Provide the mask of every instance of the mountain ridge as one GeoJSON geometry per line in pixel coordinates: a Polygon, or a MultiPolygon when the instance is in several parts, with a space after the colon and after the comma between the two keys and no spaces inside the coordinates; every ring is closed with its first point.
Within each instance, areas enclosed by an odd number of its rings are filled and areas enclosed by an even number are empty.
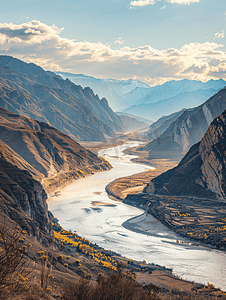
{"type": "Polygon", "coordinates": [[[177,119],[173,121],[165,131],[156,139],[150,142],[139,150],[149,151],[149,157],[155,156],[165,158],[173,156],[175,157],[179,156],[180,157],[188,151],[191,146],[199,141],[205,133],[213,119],[222,113],[226,108],[226,88],[223,88],[218,92],[211,97],[205,102],[197,107],[185,110],[177,119]]]}
{"type": "Polygon", "coordinates": [[[93,134],[94,140],[105,141],[107,136],[114,137],[116,131],[122,132],[123,130],[121,121],[114,113],[109,106],[106,99],[101,99],[89,88],[84,89],[76,85],[68,80],[64,80],[56,75],[53,76],[38,67],[32,66],[30,73],[26,73],[26,69],[29,65],[21,61],[8,57],[0,56],[0,83],[2,91],[1,94],[1,106],[7,109],[10,109],[16,113],[22,113],[33,118],[37,115],[43,121],[48,122],[67,134],[71,132],[71,136],[78,139],[91,140],[93,134]],[[8,88],[8,93],[10,96],[4,94],[3,88],[8,88]],[[25,73],[21,73],[15,69],[23,70],[25,73]],[[32,109],[34,113],[31,115],[28,114],[32,109]],[[19,101],[14,101],[13,95],[17,99],[19,101]],[[33,73],[38,69],[38,74],[33,73]],[[55,113],[57,119],[53,118],[55,113]],[[11,69],[8,65],[15,68],[11,69]],[[21,63],[22,67],[18,67],[21,63]],[[84,125],[84,130],[81,130],[84,125]]]}
{"type": "Polygon", "coordinates": [[[68,136],[62,133],[48,124],[30,119],[25,117],[0,108],[0,139],[7,146],[17,159],[17,163],[20,163],[21,168],[28,170],[36,180],[39,180],[44,186],[47,191],[53,190],[71,180],[76,179],[95,172],[106,170],[111,168],[110,164],[109,164],[90,151],[85,149],[79,144],[68,136]]]}
{"type": "Polygon", "coordinates": [[[197,144],[193,145],[185,156],[178,165],[178,166],[155,178],[149,183],[145,189],[145,192],[153,194],[165,195],[188,196],[194,196],[202,198],[212,198],[225,200],[226,194],[226,162],[225,158],[226,152],[226,142],[225,138],[226,130],[226,109],[222,114],[213,120],[209,126],[207,131],[201,140],[197,144]]]}

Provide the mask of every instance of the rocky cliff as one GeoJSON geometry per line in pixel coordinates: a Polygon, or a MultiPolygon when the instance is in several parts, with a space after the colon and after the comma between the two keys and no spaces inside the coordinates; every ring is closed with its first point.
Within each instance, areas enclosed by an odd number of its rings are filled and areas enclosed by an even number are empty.
{"type": "MultiPolygon", "coordinates": [[[[145,192],[153,194],[166,195],[193,196],[204,198],[212,198],[225,200],[226,194],[226,138],[225,140],[226,132],[226,110],[221,115],[214,119],[201,141],[194,145],[180,162],[178,166],[170,170],[155,178],[149,183],[145,189],[145,192]]],[[[222,90],[217,96],[223,98],[225,94],[225,90],[222,90]]],[[[216,106],[212,108],[217,111],[218,107],[216,106]]],[[[202,112],[204,109],[202,106],[202,112]]]]}
{"type": "Polygon", "coordinates": [[[162,158],[177,157],[181,157],[189,150],[192,145],[196,143],[202,138],[211,122],[215,118],[223,112],[226,108],[226,88],[224,88],[214,95],[201,105],[197,107],[190,109],[185,110],[160,136],[149,143],[141,149],[149,152],[150,158],[162,158]]]}
{"type": "Polygon", "coordinates": [[[35,236],[40,240],[51,238],[52,234],[52,227],[50,221],[46,202],[47,196],[41,184],[32,177],[21,165],[15,158],[13,153],[0,139],[0,211],[5,215],[14,221],[30,234],[35,236]]]}

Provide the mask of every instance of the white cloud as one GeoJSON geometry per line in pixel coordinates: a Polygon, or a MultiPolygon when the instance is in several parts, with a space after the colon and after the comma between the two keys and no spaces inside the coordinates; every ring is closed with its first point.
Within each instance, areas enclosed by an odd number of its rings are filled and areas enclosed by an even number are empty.
{"type": "Polygon", "coordinates": [[[218,33],[215,33],[215,35],[214,39],[223,38],[224,38],[224,34],[225,34],[224,30],[222,30],[218,33]]]}
{"type": "MultiPolygon", "coordinates": [[[[138,0],[134,1],[131,1],[130,3],[130,7],[140,7],[149,5],[153,5],[158,1],[163,1],[161,0],[138,0]]],[[[201,1],[199,0],[165,0],[168,2],[172,4],[177,4],[188,5],[192,3],[198,3],[201,1]]],[[[165,8],[166,6],[164,5],[161,9],[165,8]]]]}
{"type": "Polygon", "coordinates": [[[166,8],[166,5],[165,5],[161,7],[161,10],[166,8]]]}
{"type": "Polygon", "coordinates": [[[60,34],[63,29],[54,25],[50,26],[38,21],[32,21],[18,25],[10,23],[6,24],[0,23],[0,54],[5,55],[12,55],[28,62],[33,62],[41,66],[45,69],[56,71],[60,70],[75,73],[82,73],[103,78],[113,78],[124,79],[136,77],[141,81],[145,81],[150,84],[160,84],[173,79],[177,80],[185,78],[205,81],[222,77],[226,79],[226,53],[223,49],[223,45],[216,43],[218,42],[194,43],[186,44],[179,49],[171,48],[160,50],[155,49],[148,45],[133,48],[122,46],[119,50],[112,49],[110,45],[99,42],[95,43],[84,41],[81,42],[61,37],[60,34]]]}
{"type": "Polygon", "coordinates": [[[118,38],[114,43],[114,44],[119,43],[117,44],[122,44],[126,41],[121,39],[123,38],[118,38]]]}
{"type": "Polygon", "coordinates": [[[131,1],[130,6],[135,6],[133,7],[138,6],[142,6],[153,5],[157,2],[154,0],[139,0],[135,1],[131,1]]]}
{"type": "Polygon", "coordinates": [[[175,4],[190,5],[192,3],[198,3],[201,1],[199,0],[168,0],[166,1],[172,4],[174,4],[175,2],[175,4]]]}

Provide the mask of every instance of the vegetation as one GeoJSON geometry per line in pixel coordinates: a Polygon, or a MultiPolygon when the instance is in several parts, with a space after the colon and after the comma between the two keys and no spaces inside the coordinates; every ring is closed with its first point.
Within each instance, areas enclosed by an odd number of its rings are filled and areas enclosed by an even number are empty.
{"type": "Polygon", "coordinates": [[[96,284],[90,282],[86,280],[81,280],[77,282],[72,283],[72,282],[65,286],[62,298],[65,300],[157,300],[159,299],[156,295],[155,291],[159,291],[160,289],[152,284],[143,286],[126,275],[124,275],[120,270],[117,275],[116,273],[106,277],[101,274],[97,280],[96,284]]]}
{"type": "Polygon", "coordinates": [[[80,237],[70,231],[65,231],[59,226],[55,224],[53,228],[57,229],[55,236],[57,240],[55,245],[60,245],[59,241],[64,245],[66,251],[58,252],[49,252],[49,248],[37,252],[31,251],[32,245],[26,240],[26,231],[20,231],[19,227],[12,231],[6,230],[3,225],[0,230],[0,300],[37,300],[42,299],[51,300],[54,298],[65,300],[118,300],[158,300],[160,296],[164,299],[214,299],[219,296],[222,299],[226,299],[226,293],[222,292],[209,283],[198,290],[166,289],[161,289],[152,284],[146,285],[137,283],[135,270],[139,272],[147,272],[146,261],[140,262],[133,261],[132,259],[116,262],[109,252],[107,256],[103,249],[97,248],[84,237],[80,237]],[[39,265],[33,272],[32,281],[28,279],[28,269],[31,269],[27,262],[29,257],[35,260],[39,265]],[[74,274],[70,272],[74,272],[80,276],[80,280],[76,282],[68,282],[69,278],[65,278],[63,274],[74,274]],[[73,252],[74,246],[79,253],[79,260],[74,257],[78,254],[73,252]],[[57,273],[50,276],[52,266],[57,273]],[[68,249],[70,249],[71,256],[68,255],[68,249]],[[126,271],[122,271],[123,263],[126,271]],[[57,270],[61,270],[60,274],[57,270]]]}
{"type": "Polygon", "coordinates": [[[28,285],[30,272],[27,271],[28,264],[23,254],[27,252],[27,248],[24,244],[26,237],[26,232],[24,231],[21,232],[17,226],[11,233],[6,228],[5,224],[0,226],[0,300],[7,299],[13,295],[25,290],[29,287],[28,285]]]}
{"type": "MultiPolygon", "coordinates": [[[[55,228],[54,233],[55,239],[59,241],[65,245],[68,245],[74,247],[79,252],[84,254],[91,259],[95,261],[101,265],[107,268],[112,270],[117,271],[117,263],[116,261],[111,259],[111,257],[106,255],[100,251],[99,252],[93,248],[89,240],[85,239],[85,237],[81,238],[77,234],[70,231],[66,231],[62,229],[58,231],[57,232],[57,227],[55,223],[55,228]]],[[[63,264],[63,256],[61,255],[58,257],[58,261],[61,261],[63,264]]],[[[81,265],[79,260],[75,260],[75,265],[80,266],[82,266],[81,265]]]]}

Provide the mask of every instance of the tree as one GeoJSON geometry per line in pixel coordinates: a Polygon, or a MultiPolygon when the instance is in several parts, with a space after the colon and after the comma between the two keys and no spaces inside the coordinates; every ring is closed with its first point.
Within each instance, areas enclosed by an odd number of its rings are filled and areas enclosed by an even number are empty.
{"type": "Polygon", "coordinates": [[[24,245],[25,237],[25,232],[21,231],[19,227],[16,227],[12,230],[8,229],[4,221],[4,225],[0,225],[0,300],[9,299],[9,295],[13,294],[18,293],[22,290],[24,291],[28,286],[28,276],[32,273],[27,271],[28,264],[24,254],[26,251],[26,246],[24,245]]]}

